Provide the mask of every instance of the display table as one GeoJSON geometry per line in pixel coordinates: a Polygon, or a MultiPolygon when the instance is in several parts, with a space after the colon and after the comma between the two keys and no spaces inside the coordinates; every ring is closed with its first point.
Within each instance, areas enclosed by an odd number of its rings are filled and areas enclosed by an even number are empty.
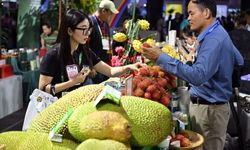
{"type": "Polygon", "coordinates": [[[22,76],[18,75],[14,75],[3,79],[0,79],[0,119],[22,108],[23,106],[23,97],[22,80],[22,76]]]}

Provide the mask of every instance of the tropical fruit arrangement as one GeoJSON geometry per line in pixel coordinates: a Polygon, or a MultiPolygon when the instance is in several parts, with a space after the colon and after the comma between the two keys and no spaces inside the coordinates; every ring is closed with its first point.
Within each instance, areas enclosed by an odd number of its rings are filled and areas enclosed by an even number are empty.
{"type": "Polygon", "coordinates": [[[128,150],[135,146],[137,147],[154,146],[158,144],[168,136],[172,130],[172,115],[168,108],[157,102],[139,97],[131,96],[121,96],[118,104],[108,99],[103,99],[96,105],[94,105],[95,100],[104,88],[104,85],[87,85],[73,91],[62,97],[39,113],[32,121],[27,131],[28,132],[5,132],[0,134],[0,143],[5,145],[7,149],[17,150],[28,149],[35,150],[46,149],[67,150],[71,149],[96,150],[118,150],[116,149],[128,150]],[[48,137],[58,123],[61,125],[57,133],[62,135],[62,141],[57,142],[51,141],[48,137]],[[69,109],[74,109],[68,120],[64,122],[62,120],[69,109]]]}

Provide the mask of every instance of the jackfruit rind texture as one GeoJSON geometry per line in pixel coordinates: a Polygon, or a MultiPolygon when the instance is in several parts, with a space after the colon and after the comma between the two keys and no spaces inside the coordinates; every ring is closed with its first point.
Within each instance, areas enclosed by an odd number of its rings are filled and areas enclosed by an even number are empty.
{"type": "Polygon", "coordinates": [[[77,119],[81,118],[91,112],[99,110],[106,110],[115,111],[120,113],[129,121],[132,133],[131,144],[133,146],[153,146],[157,145],[167,137],[171,133],[172,129],[172,116],[170,111],[163,105],[157,102],[138,97],[130,96],[122,96],[121,99],[120,107],[114,104],[110,103],[104,103],[101,105],[97,104],[98,108],[93,107],[93,102],[87,103],[82,106],[78,107],[69,119],[68,125],[70,134],[75,138],[81,141],[86,138],[80,133],[79,124],[79,120],[77,123],[77,119]]]}
{"type": "Polygon", "coordinates": [[[131,145],[134,146],[153,146],[157,145],[167,137],[171,133],[172,129],[172,117],[171,113],[168,108],[161,104],[160,103],[149,100],[143,98],[131,96],[122,96],[121,99],[121,105],[129,117],[130,123],[130,125],[132,129],[132,136],[131,145]]]}
{"type": "MultiPolygon", "coordinates": [[[[57,101],[45,109],[34,118],[31,124],[28,129],[28,132],[38,132],[49,133],[49,132],[63,116],[67,111],[69,107],[77,108],[80,105],[85,103],[86,102],[94,101],[103,89],[104,87],[103,85],[99,85],[95,84],[93,85],[87,85],[79,88],[70,92],[66,95],[57,100],[57,101]]],[[[67,125],[65,125],[61,132],[63,132],[64,133],[67,129],[67,125]]]]}
{"type": "Polygon", "coordinates": [[[5,132],[0,134],[0,143],[6,145],[6,149],[9,150],[50,150],[48,149],[55,150],[74,150],[79,145],[74,142],[66,139],[63,139],[63,142],[61,143],[52,142],[48,140],[48,134],[44,133],[23,132],[20,131],[12,131],[8,132],[5,132]]]}
{"type": "MultiPolygon", "coordinates": [[[[86,140],[86,138],[83,133],[82,135],[79,131],[80,131],[80,126],[81,118],[82,118],[87,115],[98,110],[109,110],[121,113],[123,112],[121,108],[117,105],[111,102],[112,103],[107,103],[110,101],[108,100],[103,100],[96,106],[98,107],[94,107],[94,103],[92,102],[88,102],[83,105],[81,105],[77,108],[75,109],[73,113],[70,117],[68,121],[68,128],[69,132],[77,141],[81,142],[85,140],[86,140]]],[[[124,114],[123,116],[125,116],[124,114]]],[[[127,120],[127,117],[126,118],[127,120]]]]}
{"type": "Polygon", "coordinates": [[[123,143],[113,140],[103,140],[93,139],[89,139],[83,142],[78,146],[76,150],[131,150],[130,146],[128,146],[123,143]]]}
{"type": "Polygon", "coordinates": [[[110,139],[121,142],[128,142],[131,136],[131,131],[129,126],[129,122],[119,113],[112,111],[97,111],[92,113],[91,113],[81,118],[80,125],[80,134],[85,135],[83,136],[87,138],[85,139],[93,139],[91,138],[103,140],[106,139],[110,139]]]}

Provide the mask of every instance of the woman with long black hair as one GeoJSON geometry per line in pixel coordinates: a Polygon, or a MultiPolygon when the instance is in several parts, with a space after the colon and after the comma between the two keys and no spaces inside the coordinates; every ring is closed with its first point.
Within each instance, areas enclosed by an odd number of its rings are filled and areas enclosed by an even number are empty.
{"type": "Polygon", "coordinates": [[[100,59],[86,44],[87,41],[92,29],[92,23],[88,15],[78,10],[70,9],[66,14],[64,18],[61,23],[56,45],[46,55],[43,59],[41,63],[39,85],[39,89],[40,89],[58,97],[60,97],[65,93],[77,88],[83,85],[92,84],[91,75],[91,70],[94,69],[99,72],[109,77],[114,76],[118,76],[130,70],[135,70],[142,64],[138,63],[134,64],[120,67],[111,67],[107,64],[100,60],[100,59]]]}

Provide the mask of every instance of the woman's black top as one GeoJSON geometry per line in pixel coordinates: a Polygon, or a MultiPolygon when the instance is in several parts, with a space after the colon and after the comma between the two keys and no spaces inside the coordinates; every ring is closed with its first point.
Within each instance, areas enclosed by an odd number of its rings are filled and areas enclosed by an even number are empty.
{"type": "MultiPolygon", "coordinates": [[[[60,83],[65,82],[69,80],[67,74],[66,69],[62,64],[62,58],[60,58],[59,52],[60,46],[57,45],[45,55],[41,62],[40,67],[40,74],[47,76],[53,77],[51,84],[54,85],[60,83]]],[[[83,49],[78,48],[66,63],[67,65],[71,65],[75,64],[78,65],[78,71],[80,71],[81,70],[83,65],[92,67],[93,66],[94,66],[101,61],[99,57],[91,50],[87,48],[83,49]],[[88,55],[83,51],[88,51],[89,56],[85,56],[88,55]],[[81,59],[78,57],[82,56],[82,58],[81,59]],[[89,60],[85,58],[90,58],[89,60]],[[80,62],[78,61],[83,60],[80,62]],[[82,54],[82,55],[79,54],[83,53],[82,54]]],[[[83,85],[92,84],[91,80],[88,76],[85,81],[84,83],[75,86],[65,90],[66,92],[71,91],[83,85]]],[[[56,94],[57,97],[61,97],[61,92],[56,94]]]]}

